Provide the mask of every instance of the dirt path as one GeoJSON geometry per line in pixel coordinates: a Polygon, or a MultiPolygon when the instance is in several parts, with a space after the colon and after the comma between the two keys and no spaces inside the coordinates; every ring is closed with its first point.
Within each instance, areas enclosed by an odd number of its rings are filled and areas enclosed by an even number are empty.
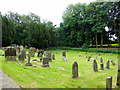
{"type": "MultiPolygon", "coordinates": [[[[0,89],[1,90],[1,88],[21,88],[9,77],[0,69],[0,89]]],[[[20,90],[21,89],[19,89],[19,90],[20,90]]]]}

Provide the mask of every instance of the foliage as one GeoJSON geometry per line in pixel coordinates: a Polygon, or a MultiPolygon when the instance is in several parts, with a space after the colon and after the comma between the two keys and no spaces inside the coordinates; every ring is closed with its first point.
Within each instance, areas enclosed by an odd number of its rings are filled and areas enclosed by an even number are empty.
{"type": "Polygon", "coordinates": [[[52,22],[48,21],[43,21],[45,22],[41,23],[40,17],[32,13],[31,13],[28,15],[19,15],[18,13],[14,13],[10,12],[8,14],[4,15],[3,15],[2,19],[3,23],[2,28],[3,34],[2,32],[3,40],[3,46],[7,46],[13,43],[15,43],[19,45],[25,45],[32,46],[40,48],[50,47],[51,46],[55,46],[55,42],[57,37],[56,34],[56,29],[54,25],[53,26],[52,22]]]}

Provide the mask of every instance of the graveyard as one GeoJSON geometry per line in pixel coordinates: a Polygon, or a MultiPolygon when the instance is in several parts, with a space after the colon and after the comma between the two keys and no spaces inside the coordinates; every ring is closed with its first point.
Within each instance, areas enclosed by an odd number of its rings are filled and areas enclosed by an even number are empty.
{"type": "MultiPolygon", "coordinates": [[[[6,61],[5,56],[0,56],[0,63],[2,63],[2,70],[10,77],[22,88],[106,88],[106,79],[108,76],[112,76],[112,88],[118,88],[116,85],[117,76],[118,62],[118,54],[108,53],[87,52],[86,52],[75,50],[63,50],[57,49],[51,50],[53,49],[47,50],[44,51],[48,51],[52,54],[54,54],[54,58],[46,64],[49,64],[49,66],[42,66],[45,55],[43,53],[42,57],[44,58],[41,58],[41,56],[38,56],[38,52],[36,51],[33,56],[31,56],[29,57],[30,54],[28,49],[24,49],[26,50],[26,56],[24,59],[24,60],[19,59],[19,55],[16,55],[16,60],[7,60],[6,61]],[[72,66],[74,62],[77,62],[78,66],[78,73],[77,77],[73,77],[72,72],[73,74],[72,70],[73,66],[72,66]],[[97,69],[96,71],[93,69],[94,65],[93,66],[94,59],[97,63],[97,69]],[[29,59],[30,59],[30,65],[26,65],[28,62],[28,58],[29,59]],[[101,69],[101,61],[103,64],[103,69],[101,69]],[[107,68],[107,65],[109,59],[109,68],[107,68]],[[111,62],[113,61],[114,63],[111,62]],[[64,59],[63,57],[64,55],[64,59]],[[102,57],[102,61],[101,59],[102,57]]],[[[0,51],[2,53],[6,52],[2,49],[0,51]]]]}
{"type": "Polygon", "coordinates": [[[73,88],[77,89],[86,88],[95,88],[95,90],[98,88],[109,90],[112,90],[112,88],[116,88],[116,89],[120,88],[120,30],[119,26],[120,16],[120,1],[116,0],[112,1],[113,0],[66,0],[62,1],[62,0],[57,1],[53,0],[42,1],[38,0],[37,1],[33,0],[25,2],[21,0],[20,2],[11,1],[4,5],[2,4],[4,7],[0,14],[0,73],[1,77],[0,88],[19,88],[23,89],[34,88],[56,88],[73,88]],[[13,7],[13,10],[8,7],[13,7]],[[18,11],[14,11],[15,8],[18,11]],[[26,12],[20,12],[24,10],[26,12]],[[4,10],[9,10],[5,12],[4,10]],[[16,87],[9,87],[14,86],[16,87]]]}

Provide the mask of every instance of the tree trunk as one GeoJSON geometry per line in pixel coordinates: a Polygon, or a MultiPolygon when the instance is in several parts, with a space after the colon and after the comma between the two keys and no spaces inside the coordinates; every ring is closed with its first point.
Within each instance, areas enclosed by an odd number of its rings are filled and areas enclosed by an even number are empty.
{"type": "Polygon", "coordinates": [[[97,37],[97,33],[95,33],[96,43],[96,48],[98,48],[98,42],[97,37]]]}
{"type": "Polygon", "coordinates": [[[101,47],[103,43],[103,34],[101,34],[101,47]]]}

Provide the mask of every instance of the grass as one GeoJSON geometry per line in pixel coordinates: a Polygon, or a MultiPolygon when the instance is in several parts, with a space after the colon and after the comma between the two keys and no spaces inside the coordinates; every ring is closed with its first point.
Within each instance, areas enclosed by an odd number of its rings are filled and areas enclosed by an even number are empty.
{"type": "MultiPolygon", "coordinates": [[[[0,63],[2,63],[2,70],[10,77],[20,86],[23,88],[105,88],[106,84],[106,77],[111,76],[113,77],[112,84],[113,84],[113,88],[118,88],[114,85],[116,84],[117,74],[117,70],[118,62],[117,55],[119,54],[114,54],[110,55],[110,53],[102,53],[102,55],[98,57],[97,61],[98,65],[98,68],[100,68],[100,57],[103,57],[104,65],[105,66],[107,60],[109,59],[113,59],[116,64],[114,67],[111,63],[110,65],[110,69],[100,70],[98,72],[94,72],[92,66],[92,60],[88,62],[87,59],[86,57],[85,59],[86,53],[86,52],[70,50],[67,50],[67,60],[68,58],[69,62],[64,62],[62,59],[62,50],[54,50],[54,54],[55,52],[59,52],[56,55],[56,60],[53,60],[53,62],[50,62],[50,66],[49,68],[45,68],[41,67],[42,63],[40,62],[31,61],[32,64],[38,66],[36,67],[32,67],[22,66],[16,63],[16,61],[5,61],[5,60],[4,56],[0,56],[0,63]],[[75,61],[77,61],[78,65],[79,78],[75,79],[72,79],[72,63],[75,61]],[[82,54],[81,58],[80,56],[79,58],[79,54],[82,54]]],[[[95,58],[97,54],[94,52],[92,52],[93,55],[93,58],[95,58]]],[[[92,53],[91,52],[87,52],[87,55],[89,55],[92,53]]],[[[36,53],[35,57],[31,57],[34,58],[38,58],[36,53]]],[[[27,58],[24,63],[23,61],[23,64],[27,62],[27,58]]]]}

